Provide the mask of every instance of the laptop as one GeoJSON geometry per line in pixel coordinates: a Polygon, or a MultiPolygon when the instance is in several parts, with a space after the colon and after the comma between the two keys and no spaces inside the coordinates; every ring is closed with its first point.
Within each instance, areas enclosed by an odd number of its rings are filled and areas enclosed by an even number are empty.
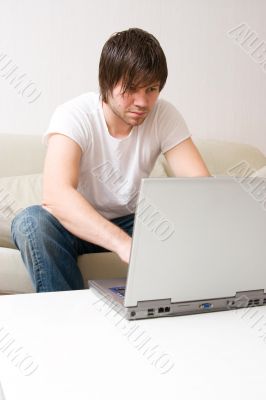
{"type": "Polygon", "coordinates": [[[185,315],[230,310],[245,307],[261,306],[266,304],[266,179],[262,178],[221,177],[173,178],[143,178],[140,185],[133,229],[131,253],[126,278],[94,280],[89,280],[89,287],[103,300],[128,320],[185,315]]]}

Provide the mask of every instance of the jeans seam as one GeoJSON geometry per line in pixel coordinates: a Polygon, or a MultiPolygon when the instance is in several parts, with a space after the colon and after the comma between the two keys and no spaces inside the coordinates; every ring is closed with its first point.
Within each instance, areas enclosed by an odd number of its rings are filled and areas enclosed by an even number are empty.
{"type": "MultiPolygon", "coordinates": [[[[38,247],[36,246],[36,242],[34,236],[31,231],[31,229],[30,228],[27,237],[28,235],[29,244],[31,247],[32,254],[33,260],[33,269],[35,276],[36,283],[37,283],[36,274],[37,272],[38,280],[38,284],[40,284],[42,289],[46,290],[46,287],[44,283],[42,278],[42,274],[41,269],[39,265],[41,261],[40,252],[38,252],[38,247]]],[[[27,212],[26,213],[24,222],[27,223],[29,220],[29,216],[27,212]]]]}
{"type": "Polygon", "coordinates": [[[18,213],[17,216],[16,214],[12,220],[11,219],[10,230],[12,240],[15,245],[17,249],[19,249],[16,242],[15,237],[15,230],[13,229],[13,225],[15,220],[18,216],[18,213]]]}

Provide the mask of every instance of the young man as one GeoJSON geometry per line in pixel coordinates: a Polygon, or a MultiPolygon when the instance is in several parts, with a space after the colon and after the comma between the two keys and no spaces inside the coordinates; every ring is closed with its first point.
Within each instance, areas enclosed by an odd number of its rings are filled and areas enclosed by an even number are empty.
{"type": "Polygon", "coordinates": [[[57,107],[52,117],[50,125],[43,138],[48,145],[43,176],[43,204],[28,207],[19,213],[12,222],[12,237],[29,272],[37,292],[77,289],[83,289],[83,280],[77,264],[78,255],[93,252],[112,251],[117,253],[125,263],[129,262],[132,232],[138,191],[141,178],[148,177],[160,153],[164,154],[176,176],[208,176],[209,172],[192,141],[184,120],[172,104],[164,100],[158,98],[167,78],[167,64],[162,48],[154,36],[140,29],[129,29],[111,36],[104,46],[100,57],[99,72],[100,94],[91,92],[83,94],[57,107]]]}

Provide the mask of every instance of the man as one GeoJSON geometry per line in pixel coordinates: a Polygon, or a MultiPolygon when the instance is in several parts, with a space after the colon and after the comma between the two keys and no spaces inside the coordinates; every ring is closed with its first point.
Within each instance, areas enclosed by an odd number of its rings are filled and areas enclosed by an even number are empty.
{"type": "Polygon", "coordinates": [[[154,36],[140,29],[129,29],[111,36],[104,46],[100,57],[99,72],[100,94],[88,92],[57,107],[52,117],[50,125],[43,138],[48,145],[43,174],[43,198],[42,205],[29,206],[13,218],[11,230],[13,239],[29,272],[37,292],[77,289],[83,289],[83,280],[77,264],[78,255],[93,252],[112,251],[117,253],[125,263],[129,262],[136,201],[141,178],[149,176],[158,156],[162,151],[176,176],[208,176],[209,172],[192,141],[184,120],[172,104],[164,100],[158,98],[167,78],[167,64],[162,48],[154,36]]]}

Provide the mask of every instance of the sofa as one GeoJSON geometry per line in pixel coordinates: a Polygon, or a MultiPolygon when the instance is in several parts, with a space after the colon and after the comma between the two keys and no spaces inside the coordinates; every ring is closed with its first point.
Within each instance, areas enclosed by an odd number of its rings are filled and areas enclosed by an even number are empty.
{"type": "MultiPolygon", "coordinates": [[[[40,135],[30,135],[0,134],[0,147],[1,151],[0,164],[0,283],[0,294],[30,293],[35,292],[19,252],[12,240],[10,230],[11,221],[17,212],[30,205],[41,204],[42,194],[42,174],[46,147],[42,144],[40,135]]],[[[246,144],[196,138],[192,138],[202,156],[212,175],[227,175],[228,171],[243,160],[252,170],[265,175],[266,171],[266,157],[256,148],[246,144]]],[[[126,276],[125,264],[120,259],[117,254],[110,252],[92,254],[84,254],[78,258],[78,265],[84,278],[85,286],[88,279],[96,279],[120,277],[126,276]]],[[[174,175],[162,153],[158,158],[150,177],[169,177],[174,175]]]]}

